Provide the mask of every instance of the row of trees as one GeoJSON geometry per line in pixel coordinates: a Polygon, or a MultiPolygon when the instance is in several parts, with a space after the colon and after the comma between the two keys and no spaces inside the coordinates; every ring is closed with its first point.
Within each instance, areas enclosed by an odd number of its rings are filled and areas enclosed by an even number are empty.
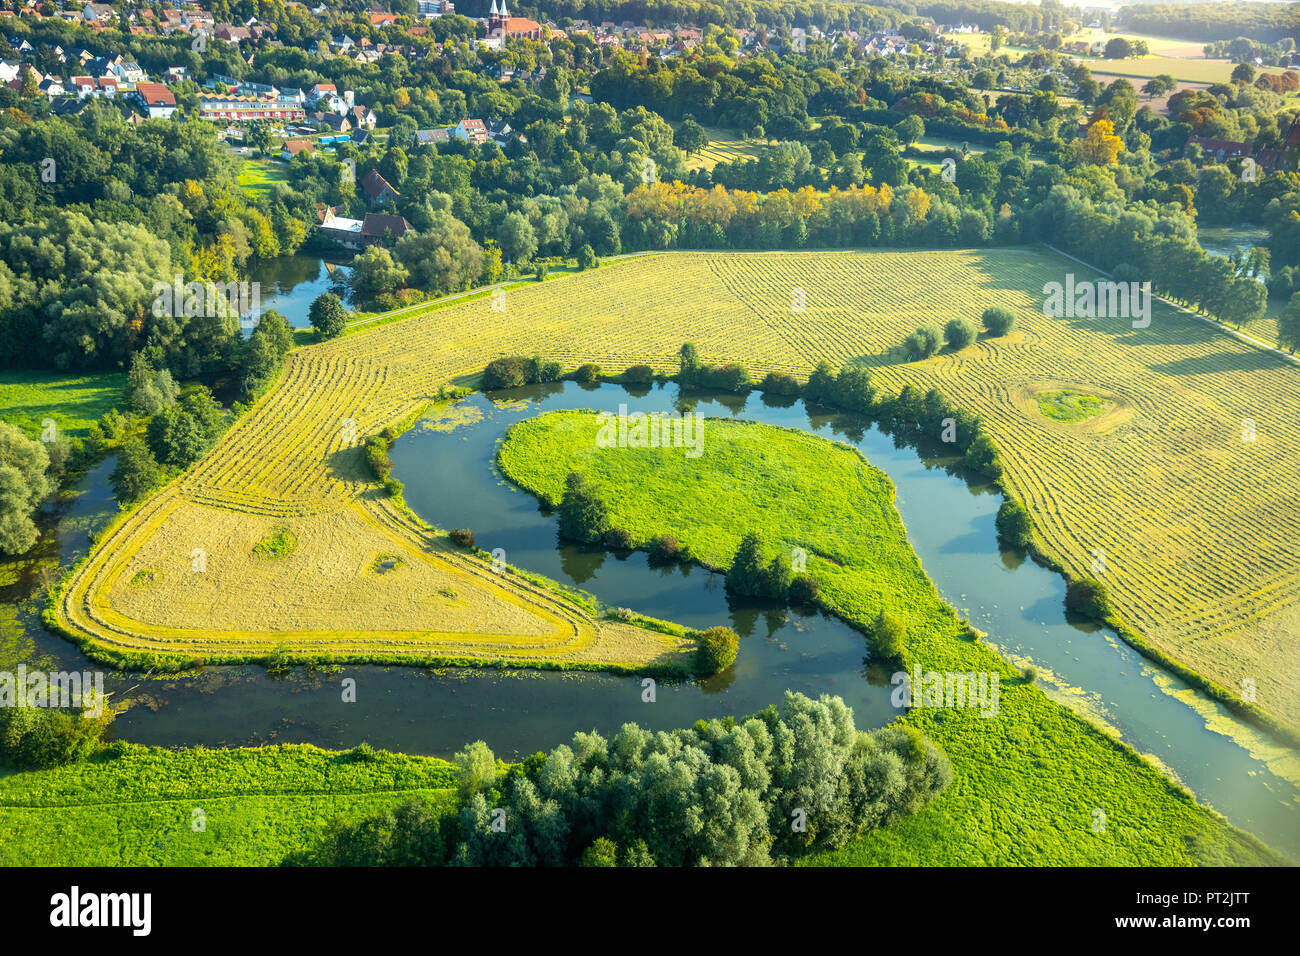
{"type": "Polygon", "coordinates": [[[864,833],[891,825],[920,809],[948,786],[953,773],[944,752],[915,729],[900,724],[872,732],[856,730],[851,710],[837,697],[815,700],[788,691],[782,704],[748,718],[700,721],[693,728],[655,733],[628,723],[610,739],[595,733],[576,733],[572,741],[504,770],[481,741],[457,755],[459,812],[440,816],[418,801],[367,819],[337,823],[308,861],[320,865],[596,866],[764,865],[790,860],[811,851],[841,847],[864,833]]]}

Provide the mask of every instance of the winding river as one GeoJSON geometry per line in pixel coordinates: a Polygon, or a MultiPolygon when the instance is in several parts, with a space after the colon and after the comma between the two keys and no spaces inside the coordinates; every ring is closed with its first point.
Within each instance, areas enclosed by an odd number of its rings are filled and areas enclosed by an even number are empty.
{"type": "MultiPolygon", "coordinates": [[[[558,542],[555,518],[541,511],[535,498],[507,483],[494,467],[496,445],[510,424],[547,410],[580,408],[672,411],[677,386],[635,389],[567,383],[468,397],[459,406],[463,423],[451,429],[424,421],[398,440],[391,454],[411,507],[438,527],[472,527],[482,548],[503,548],[510,563],[584,589],[604,601],[696,628],[726,622],[744,636],[734,669],[701,683],[659,683],[654,703],[645,702],[640,679],[581,673],[470,671],[425,672],[407,668],[349,667],[332,673],[297,670],[280,680],[255,667],[213,667],[190,679],[111,678],[110,687],[138,702],[115,722],[115,735],[145,744],[226,746],[305,741],[332,749],[361,743],[408,752],[450,755],[468,741],[483,739],[503,758],[549,748],[579,730],[615,731],[626,720],[657,729],[686,725],[701,717],[752,712],[778,700],[785,689],[838,694],[854,708],[859,726],[880,726],[895,716],[885,675],[868,666],[863,637],[835,617],[728,599],[720,576],[696,567],[651,568],[644,553],[615,553],[558,542]],[[358,702],[343,704],[338,682],[349,675],[358,679],[358,702]]],[[[993,522],[1001,496],[938,452],[907,447],[855,416],[809,410],[801,401],[768,399],[752,396],[699,396],[696,409],[705,416],[742,418],[798,429],[853,445],[891,478],[912,545],[943,596],[1013,662],[1039,666],[1045,691],[1111,728],[1136,749],[1156,758],[1205,802],[1284,853],[1300,860],[1300,791],[1293,782],[1296,755],[1240,723],[1227,710],[1148,662],[1106,630],[1065,618],[1063,578],[998,545],[993,522]]],[[[65,564],[88,545],[86,529],[112,512],[102,485],[112,464],[105,463],[85,479],[82,496],[61,508],[58,551],[65,564]]],[[[69,667],[91,666],[67,643],[42,631],[33,610],[23,616],[39,652],[69,667]]]]}

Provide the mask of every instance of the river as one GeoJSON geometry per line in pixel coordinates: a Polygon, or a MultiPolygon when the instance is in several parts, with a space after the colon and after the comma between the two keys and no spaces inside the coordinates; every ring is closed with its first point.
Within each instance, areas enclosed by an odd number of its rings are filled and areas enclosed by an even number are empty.
{"type": "MultiPolygon", "coordinates": [[[[553,409],[579,408],[672,411],[676,386],[627,391],[620,386],[567,383],[464,399],[482,418],[449,431],[418,425],[395,443],[392,456],[409,505],[436,526],[474,528],[480,548],[503,548],[510,563],[592,592],[604,602],[697,627],[727,622],[744,636],[735,669],[701,683],[659,683],[655,703],[646,703],[639,679],[580,673],[451,670],[437,674],[408,668],[348,667],[334,673],[297,671],[277,680],[258,667],[210,667],[196,677],[142,680],[133,674],[106,683],[138,701],[114,726],[116,736],[146,744],[228,746],[304,741],[344,749],[365,740],[379,748],[449,756],[468,741],[483,739],[504,758],[551,747],[580,730],[615,731],[625,720],[660,729],[689,724],[700,717],[750,713],[778,700],[785,689],[838,694],[854,707],[859,727],[879,726],[895,716],[884,675],[868,667],[865,639],[835,617],[728,599],[720,576],[696,567],[652,568],[643,553],[613,553],[558,542],[554,517],[541,511],[535,498],[504,481],[493,464],[497,444],[511,423],[553,409]],[[357,678],[358,702],[342,703],[339,680],[357,678]]],[[[801,401],[771,401],[755,395],[700,397],[696,409],[705,416],[742,418],[795,428],[854,445],[891,478],[910,541],[941,594],[1012,661],[1038,665],[1044,690],[1118,732],[1134,748],[1157,758],[1201,799],[1280,850],[1300,859],[1300,791],[1268,768],[1270,760],[1295,759],[1186,684],[1149,663],[1105,629],[1065,618],[1063,578],[998,545],[994,523],[1001,496],[939,453],[905,447],[858,417],[806,409],[801,401]]],[[[114,507],[103,493],[107,464],[89,475],[57,531],[65,563],[86,548],[86,526],[105,519],[114,507]]],[[[71,645],[44,632],[32,613],[25,619],[39,649],[71,667],[88,666],[71,645]]]]}

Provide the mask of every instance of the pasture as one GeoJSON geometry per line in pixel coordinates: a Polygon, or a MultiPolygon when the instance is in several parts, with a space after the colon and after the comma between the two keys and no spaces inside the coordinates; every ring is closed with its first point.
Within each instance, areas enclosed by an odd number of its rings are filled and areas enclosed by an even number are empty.
{"type": "Polygon", "coordinates": [[[706,127],[705,131],[709,140],[708,144],[697,153],[688,156],[686,166],[688,171],[699,169],[711,170],[719,163],[729,163],[742,158],[758,158],[759,141],[738,139],[733,132],[714,127],[706,127]]]}
{"type": "Polygon", "coordinates": [[[83,438],[91,425],[111,409],[125,410],[122,393],[126,378],[125,373],[111,372],[82,375],[54,372],[8,370],[0,373],[0,419],[19,428],[30,438],[40,438],[43,420],[52,418],[61,432],[74,439],[83,438]]]}
{"type": "Polygon", "coordinates": [[[744,361],[756,379],[773,370],[805,377],[817,361],[864,362],[882,389],[937,387],[982,417],[1002,449],[1007,485],[1029,508],[1048,555],[1075,577],[1090,577],[1099,551],[1116,610],[1147,642],[1227,689],[1254,679],[1260,708],[1300,724],[1300,670],[1292,647],[1300,600],[1294,541],[1300,540],[1300,441],[1289,412],[1300,404],[1300,369],[1159,302],[1145,330],[1118,319],[1055,319],[1042,315],[1042,287],[1073,272],[1081,281],[1098,276],[1044,248],[876,252],[674,253],[644,256],[550,283],[529,283],[506,290],[503,312],[479,298],[294,352],[279,383],[195,467],[108,532],[59,597],[59,624],[93,648],[233,660],[263,657],[278,645],[297,652],[413,661],[426,654],[479,660],[623,662],[672,659],[681,646],[644,644],[668,638],[643,631],[619,635],[581,608],[515,575],[500,576],[403,512],[368,479],[358,446],[344,441],[411,418],[447,383],[473,384],[487,361],[506,354],[541,354],[570,368],[593,361],[611,373],[641,363],[675,372],[679,345],[692,340],[706,361],[744,361]],[[993,303],[1011,307],[1019,321],[1014,333],[916,363],[902,361],[900,343],[916,326],[961,315],[974,320],[993,303]],[[1110,429],[1093,429],[1046,419],[1024,396],[1045,383],[1114,397],[1127,413],[1110,429]],[[281,562],[255,558],[251,548],[281,525],[293,531],[299,546],[281,562]],[[401,556],[404,566],[376,581],[369,569],[378,554],[401,556]],[[450,577],[468,608],[431,599],[450,577]],[[207,574],[190,573],[190,553],[198,546],[208,550],[207,574]],[[167,587],[128,585],[146,567],[167,587]],[[791,310],[795,289],[804,291],[805,311],[791,310]],[[1254,422],[1254,441],[1242,441],[1244,419],[1254,422]]]}
{"type": "Polygon", "coordinates": [[[759,532],[770,555],[806,549],[808,571],[822,583],[822,599],[830,609],[865,631],[882,609],[906,622],[904,665],[929,671],[998,674],[1002,693],[997,714],[986,718],[973,709],[912,709],[903,717],[944,748],[954,767],[955,785],[905,824],[906,836],[889,827],[835,853],[822,854],[818,862],[933,865],[1181,865],[1217,860],[1275,862],[1258,844],[1201,807],[1156,768],[1049,698],[973,635],[937,592],[918,561],[893,502],[894,486],[854,449],[803,433],[762,424],[713,419],[703,421],[703,455],[693,460],[674,448],[600,448],[595,444],[600,421],[592,412],[551,412],[516,425],[498,453],[502,469],[513,481],[544,498],[559,499],[567,473],[577,470],[594,486],[608,507],[610,520],[642,544],[659,534],[671,534],[704,562],[728,567],[744,533],[759,532]],[[1093,832],[1096,807],[1110,808],[1105,832],[1093,832]]]}

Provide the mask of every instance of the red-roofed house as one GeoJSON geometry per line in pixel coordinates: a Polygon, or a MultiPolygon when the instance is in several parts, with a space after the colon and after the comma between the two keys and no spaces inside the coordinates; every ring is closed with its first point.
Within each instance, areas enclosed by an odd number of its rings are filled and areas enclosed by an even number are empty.
{"type": "Polygon", "coordinates": [[[174,95],[165,85],[157,83],[138,83],[134,94],[144,107],[150,118],[170,118],[175,111],[176,107],[176,100],[174,95]]]}

